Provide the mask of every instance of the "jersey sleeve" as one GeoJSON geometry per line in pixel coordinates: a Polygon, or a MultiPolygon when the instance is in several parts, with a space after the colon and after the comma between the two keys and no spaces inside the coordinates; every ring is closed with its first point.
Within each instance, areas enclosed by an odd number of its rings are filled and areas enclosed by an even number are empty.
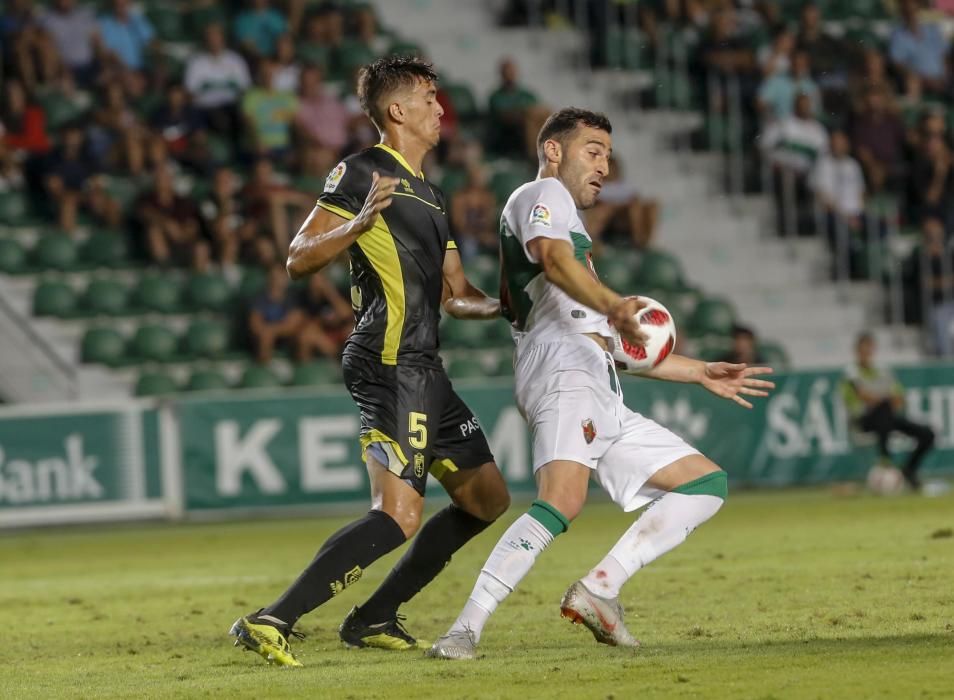
{"type": "MultiPolygon", "coordinates": [[[[449,219],[450,215],[447,198],[442,189],[428,180],[428,185],[442,212],[449,219]]],[[[458,246],[456,240],[452,231],[450,231],[448,237],[445,250],[458,250],[458,246]]]]}
{"type": "Polygon", "coordinates": [[[532,240],[541,237],[565,241],[571,244],[570,225],[576,210],[575,205],[568,191],[557,181],[549,178],[539,181],[519,194],[519,202],[514,212],[516,234],[521,243],[528,260],[534,263],[538,262],[526,245],[532,240]]]}
{"type": "Polygon", "coordinates": [[[371,188],[371,175],[369,169],[360,157],[351,157],[340,162],[328,175],[325,182],[324,189],[317,201],[317,205],[348,220],[353,219],[360,211],[371,188]]]}

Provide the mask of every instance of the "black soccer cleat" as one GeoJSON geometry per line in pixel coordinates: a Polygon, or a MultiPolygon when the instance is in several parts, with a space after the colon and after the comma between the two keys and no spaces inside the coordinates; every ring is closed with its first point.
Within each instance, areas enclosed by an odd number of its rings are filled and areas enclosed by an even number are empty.
{"type": "Polygon", "coordinates": [[[401,623],[405,618],[399,614],[393,619],[379,624],[369,625],[360,620],[357,605],[348,614],[339,628],[339,637],[346,645],[356,648],[363,648],[370,647],[394,651],[405,651],[418,648],[418,641],[410,635],[401,623]]]}

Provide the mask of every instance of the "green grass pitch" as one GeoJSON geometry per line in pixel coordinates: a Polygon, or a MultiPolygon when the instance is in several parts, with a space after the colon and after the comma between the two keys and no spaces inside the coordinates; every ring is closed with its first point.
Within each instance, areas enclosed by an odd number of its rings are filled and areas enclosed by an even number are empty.
{"type": "MultiPolygon", "coordinates": [[[[586,631],[559,618],[558,602],[564,589],[600,558],[633,519],[606,503],[591,503],[568,533],[559,538],[487,626],[478,662],[458,663],[425,660],[420,653],[342,649],[335,631],[344,614],[372,590],[398,555],[377,563],[358,584],[301,621],[308,640],[293,643],[305,669],[272,669],[254,655],[233,649],[226,634],[233,619],[275,598],[343,519],[305,519],[181,525],[135,525],[9,533],[0,537],[0,608],[3,612],[4,662],[0,671],[0,697],[157,698],[466,698],[954,698],[954,498],[838,498],[823,490],[735,494],[717,517],[698,531],[684,545],[636,575],[622,593],[630,628],[644,643],[638,653],[597,645],[586,631]]],[[[478,569],[503,528],[522,511],[520,504],[460,554],[436,582],[405,608],[410,632],[428,640],[444,631],[466,599],[478,569]]]]}

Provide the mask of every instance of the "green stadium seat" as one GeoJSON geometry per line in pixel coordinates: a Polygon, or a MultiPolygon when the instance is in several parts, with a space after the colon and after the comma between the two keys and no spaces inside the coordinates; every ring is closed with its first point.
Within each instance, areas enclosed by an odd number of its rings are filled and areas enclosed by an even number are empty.
{"type": "Polygon", "coordinates": [[[698,290],[692,289],[684,289],[677,292],[670,293],[668,296],[669,302],[667,306],[674,316],[677,323],[677,330],[679,324],[690,319],[692,315],[702,298],[702,294],[698,290]]]}
{"type": "Polygon", "coordinates": [[[113,316],[120,315],[128,310],[129,292],[124,285],[114,280],[106,279],[98,279],[90,282],[81,300],[81,308],[88,313],[113,316]]]}
{"type": "Polygon", "coordinates": [[[128,262],[128,249],[125,236],[120,232],[106,231],[100,231],[92,234],[83,245],[80,252],[80,256],[83,262],[94,267],[102,267],[117,268],[128,262]]]}
{"type": "Polygon", "coordinates": [[[330,48],[317,42],[302,41],[297,44],[296,49],[296,55],[304,65],[310,65],[319,67],[323,69],[327,69],[330,62],[330,48]]]}
{"type": "Polygon", "coordinates": [[[223,357],[228,349],[230,336],[228,327],[222,321],[198,319],[192,322],[185,335],[185,348],[190,356],[214,359],[223,357]]]}
{"type": "Polygon", "coordinates": [[[730,336],[724,335],[709,335],[701,338],[697,341],[696,348],[696,354],[699,359],[709,362],[722,360],[732,350],[732,340],[730,336]]]}
{"type": "Polygon", "coordinates": [[[38,284],[34,291],[33,302],[33,313],[38,316],[49,316],[61,318],[67,318],[72,316],[76,310],[77,302],[75,291],[67,284],[57,281],[47,280],[38,284]]]}
{"type": "Polygon", "coordinates": [[[777,370],[787,369],[790,364],[788,356],[784,348],[780,344],[770,341],[761,341],[758,345],[758,350],[765,364],[772,367],[777,370]]]}
{"type": "Polygon", "coordinates": [[[176,313],[180,308],[181,290],[175,280],[153,274],[149,274],[141,278],[135,290],[134,297],[136,306],[144,310],[162,313],[176,313]]]}
{"type": "Polygon", "coordinates": [[[494,173],[491,178],[489,185],[497,200],[498,206],[502,207],[516,189],[531,179],[523,169],[517,168],[505,168],[494,173]]]}
{"type": "Polygon", "coordinates": [[[25,193],[14,191],[10,191],[0,193],[0,223],[11,225],[21,225],[28,222],[30,217],[30,210],[29,199],[25,193]]]}
{"type": "Polygon", "coordinates": [[[341,46],[334,55],[332,77],[339,80],[348,80],[357,69],[374,61],[376,57],[373,51],[363,43],[355,41],[348,41],[341,46]]]}
{"type": "Polygon", "coordinates": [[[442,89],[448,96],[457,114],[458,118],[464,121],[471,121],[480,117],[480,111],[476,100],[470,88],[466,84],[458,83],[448,83],[442,85],[442,89]]]}
{"type": "Polygon", "coordinates": [[[78,119],[86,113],[87,108],[78,104],[61,93],[53,91],[39,98],[39,102],[44,110],[47,128],[51,131],[57,131],[70,122],[78,119]]]}
{"type": "Polygon", "coordinates": [[[112,328],[99,327],[87,329],[81,343],[81,358],[83,362],[99,364],[115,367],[122,363],[126,355],[126,343],[122,336],[112,328]]]}
{"type": "Polygon", "coordinates": [[[460,168],[449,167],[445,169],[440,185],[442,190],[447,197],[452,199],[455,192],[464,187],[467,181],[467,172],[460,168]]]}
{"type": "Polygon", "coordinates": [[[456,379],[481,378],[488,376],[488,372],[479,358],[470,353],[455,355],[449,363],[448,372],[449,376],[456,379]]]}
{"type": "Polygon", "coordinates": [[[710,297],[700,301],[689,320],[689,326],[694,336],[704,336],[709,335],[726,336],[730,334],[735,321],[735,315],[732,306],[727,302],[718,298],[710,297]]]}
{"type": "Polygon", "coordinates": [[[623,258],[603,257],[596,267],[600,278],[606,285],[622,294],[635,293],[636,289],[636,268],[630,260],[623,258]]]}
{"type": "Polygon", "coordinates": [[[78,260],[78,249],[76,243],[64,233],[51,233],[41,237],[33,250],[33,261],[40,269],[50,269],[62,271],[70,271],[76,268],[78,260]]]}
{"type": "Polygon", "coordinates": [[[646,252],[636,272],[637,282],[641,288],[648,288],[668,290],[675,290],[683,287],[681,268],[677,260],[669,254],[658,252],[646,252]]]}
{"type": "Polygon", "coordinates": [[[247,267],[243,272],[239,287],[239,294],[241,298],[247,300],[257,296],[264,291],[267,283],[267,271],[259,267],[247,267]]]}
{"type": "Polygon", "coordinates": [[[183,14],[173,5],[163,3],[150,6],[146,14],[153,25],[158,36],[162,41],[171,42],[185,42],[190,38],[185,29],[183,14]]]}
{"type": "Polygon", "coordinates": [[[501,347],[492,351],[493,355],[493,369],[492,374],[495,376],[512,376],[514,372],[513,365],[513,348],[501,347]]]}
{"type": "Polygon", "coordinates": [[[198,369],[193,371],[186,386],[187,391],[201,391],[220,390],[229,388],[229,383],[225,377],[219,372],[212,369],[198,369]]]}
{"type": "Polygon", "coordinates": [[[178,388],[174,379],[166,373],[154,371],[148,371],[140,374],[135,387],[135,394],[140,397],[165,395],[178,392],[178,388]]]}
{"type": "Polygon", "coordinates": [[[23,248],[17,241],[10,239],[0,238],[0,272],[8,274],[20,274],[24,272],[28,269],[27,256],[23,248]]]}
{"type": "Polygon", "coordinates": [[[416,44],[412,42],[403,40],[398,40],[391,44],[387,52],[392,55],[409,56],[419,56],[423,55],[421,48],[416,44]]]}
{"type": "Polygon", "coordinates": [[[189,307],[195,310],[216,311],[223,311],[229,306],[232,294],[230,286],[222,276],[212,273],[198,273],[192,275],[187,282],[185,296],[189,307]]]}
{"type": "Polygon", "coordinates": [[[167,362],[176,359],[178,343],[176,335],[167,327],[156,324],[146,324],[137,330],[132,340],[131,347],[131,352],[137,359],[147,361],[167,362]]]}
{"type": "Polygon", "coordinates": [[[440,338],[449,345],[455,347],[475,348],[486,345],[491,323],[473,320],[460,320],[449,317],[442,324],[440,328],[440,338]]]}
{"type": "Polygon", "coordinates": [[[308,363],[299,365],[295,367],[290,383],[293,386],[309,386],[335,384],[340,380],[340,368],[337,362],[330,360],[318,360],[308,363]]]}
{"type": "Polygon", "coordinates": [[[278,387],[281,383],[277,377],[268,369],[264,367],[256,365],[252,365],[245,370],[239,383],[239,388],[267,388],[278,387]]]}

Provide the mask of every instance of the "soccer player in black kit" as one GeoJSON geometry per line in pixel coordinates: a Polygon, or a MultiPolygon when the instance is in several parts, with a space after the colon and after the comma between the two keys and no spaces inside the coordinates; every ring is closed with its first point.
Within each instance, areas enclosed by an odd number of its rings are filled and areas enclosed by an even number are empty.
{"type": "Polygon", "coordinates": [[[500,315],[499,303],[468,283],[449,229],[444,194],[425,179],[420,167],[425,154],[438,143],[442,110],[436,99],[436,75],[431,65],[418,58],[389,56],[362,68],[357,91],[363,108],[381,133],[381,143],[345,159],[330,173],[316,205],[291,244],[287,270],[296,279],[319,270],[347,249],[351,263],[351,294],[357,322],[343,353],[343,378],[361,413],[361,444],[371,483],[372,510],[330,537],[295,582],[273,604],[237,620],[230,630],[236,642],[279,665],[300,666],[287,644],[297,620],[361,578],[364,569],[420,531],[410,548],[367,602],[351,611],[338,631],[346,644],[401,650],[417,646],[400,622],[396,610],[432,580],[460,547],[491,524],[510,505],[508,492],[475,416],[454,391],[438,356],[438,326],[441,308],[455,318],[486,319],[500,315]],[[420,526],[427,473],[438,478],[453,502],[420,526]]]}

